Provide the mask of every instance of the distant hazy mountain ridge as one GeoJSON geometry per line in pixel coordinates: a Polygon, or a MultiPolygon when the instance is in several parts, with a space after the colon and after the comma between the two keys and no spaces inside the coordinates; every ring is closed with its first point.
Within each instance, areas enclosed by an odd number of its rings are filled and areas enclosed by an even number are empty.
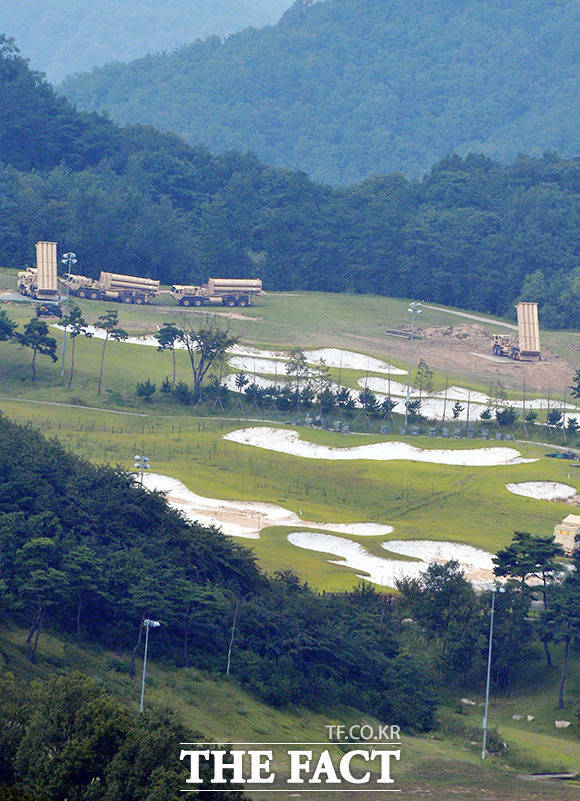
{"type": "Polygon", "coordinates": [[[126,61],[157,51],[172,50],[186,42],[216,34],[225,35],[252,25],[260,26],[275,22],[283,11],[291,5],[292,0],[164,0],[101,0],[97,3],[87,0],[0,0],[0,19],[3,32],[16,38],[20,46],[28,55],[34,68],[44,71],[52,81],[62,80],[65,76],[111,61],[126,61]]]}
{"type": "Polygon", "coordinates": [[[578,108],[579,6],[569,0],[386,0],[334,0],[313,4],[298,1],[274,27],[241,32],[223,42],[196,43],[169,55],[143,59],[128,65],[110,65],[64,82],[63,91],[83,109],[107,109],[117,121],[150,123],[178,132],[193,143],[203,143],[216,150],[250,149],[269,164],[304,170],[320,180],[343,185],[372,174],[398,170],[418,176],[448,152],[483,152],[505,161],[521,153],[555,149],[563,155],[577,155],[580,120],[578,108]]]}
{"type": "Polygon", "coordinates": [[[250,154],[231,152],[215,156],[204,147],[191,147],[174,135],[143,126],[122,127],[100,116],[76,111],[30,68],[11,43],[0,37],[0,265],[21,267],[29,261],[37,240],[58,240],[61,249],[78,253],[84,274],[97,275],[104,266],[122,265],[122,271],[161,279],[165,283],[198,284],[212,275],[263,278],[265,288],[358,292],[417,298],[494,313],[510,314],[518,297],[538,301],[543,326],[580,327],[580,271],[578,267],[580,196],[580,160],[565,160],[550,152],[540,158],[521,156],[505,167],[481,155],[451,156],[437,162],[421,182],[393,173],[338,190],[312,181],[303,173],[269,167],[250,154]]]}

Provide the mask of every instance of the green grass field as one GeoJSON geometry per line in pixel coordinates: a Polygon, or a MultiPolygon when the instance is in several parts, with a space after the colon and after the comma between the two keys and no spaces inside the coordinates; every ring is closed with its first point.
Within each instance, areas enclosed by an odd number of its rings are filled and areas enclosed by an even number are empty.
{"type": "MultiPolygon", "coordinates": [[[[516,686],[510,698],[500,696],[492,698],[490,724],[509,745],[502,756],[489,756],[485,763],[481,763],[481,707],[472,707],[469,716],[456,714],[452,710],[459,699],[449,698],[441,710],[441,726],[427,736],[403,735],[401,761],[394,773],[403,798],[427,797],[463,801],[477,797],[492,801],[519,800],[566,801],[577,797],[578,783],[552,782],[548,784],[518,778],[519,774],[540,771],[580,772],[580,750],[577,725],[566,730],[555,730],[553,721],[561,716],[570,718],[574,707],[569,703],[563,712],[555,709],[557,674],[555,669],[533,687],[533,694],[516,686]],[[534,722],[517,725],[511,718],[512,710],[534,711],[534,722]]],[[[327,737],[326,725],[332,723],[358,724],[378,722],[352,708],[332,708],[321,714],[298,708],[277,710],[267,706],[241,689],[235,681],[218,678],[199,671],[165,668],[155,663],[153,639],[148,666],[147,702],[176,709],[194,740],[243,742],[325,742],[327,737]]],[[[2,628],[0,640],[0,670],[11,672],[26,682],[35,679],[45,680],[62,671],[81,670],[100,682],[113,694],[137,711],[140,686],[139,679],[131,680],[128,675],[129,657],[86,647],[81,649],[74,643],[43,634],[40,643],[38,662],[33,665],[27,660],[24,630],[2,628]]],[[[578,662],[573,660],[569,685],[571,692],[578,681],[578,662]]],[[[330,792],[316,795],[329,801],[335,796],[330,792]]],[[[274,768],[282,769],[280,758],[274,761],[274,768]]],[[[472,695],[473,700],[480,702],[480,696],[472,695]]],[[[340,797],[351,798],[344,792],[340,797]]]]}
{"type": "MultiPolygon", "coordinates": [[[[222,435],[246,423],[205,418],[119,415],[106,412],[3,400],[0,409],[19,422],[29,424],[62,441],[66,447],[97,462],[110,462],[131,470],[135,452],[149,455],[153,471],[177,478],[198,494],[225,499],[242,499],[276,503],[311,521],[339,523],[372,522],[394,525],[394,538],[461,541],[493,552],[510,541],[514,528],[544,535],[571,510],[568,505],[530,499],[510,494],[504,483],[538,479],[573,483],[578,480],[568,462],[543,458],[546,447],[517,443],[523,455],[538,458],[536,462],[498,467],[458,467],[406,461],[381,462],[363,461],[328,462],[295,457],[224,441],[222,435]]],[[[259,540],[238,540],[253,549],[267,571],[290,566],[314,586],[323,589],[346,588],[358,582],[355,572],[327,562],[324,555],[293,547],[286,540],[287,529],[264,529],[259,540]]],[[[301,428],[301,437],[334,446],[354,445],[392,437],[347,436],[301,428]]],[[[385,556],[381,537],[359,537],[359,541],[372,553],[385,556]]],[[[442,445],[427,438],[417,437],[413,444],[427,448],[442,445]]],[[[460,441],[445,441],[445,447],[467,447],[460,441]]],[[[469,443],[469,447],[481,447],[483,443],[469,443]]]]}

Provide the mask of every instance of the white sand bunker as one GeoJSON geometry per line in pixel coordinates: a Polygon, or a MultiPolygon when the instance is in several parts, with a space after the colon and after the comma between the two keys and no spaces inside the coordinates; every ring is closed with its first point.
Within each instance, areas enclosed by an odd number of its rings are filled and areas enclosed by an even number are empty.
{"type": "Polygon", "coordinates": [[[475,585],[483,586],[493,580],[493,565],[491,555],[479,549],[464,545],[448,542],[414,541],[388,541],[381,543],[383,548],[404,556],[415,557],[416,561],[391,559],[377,556],[370,553],[360,544],[347,539],[317,532],[291,532],[287,538],[290,543],[302,548],[341,557],[337,560],[327,560],[332,563],[358,571],[357,576],[383,586],[396,587],[396,581],[405,578],[417,578],[433,562],[445,562],[451,559],[457,559],[467,578],[475,585]]]}
{"type": "Polygon", "coordinates": [[[305,351],[306,360],[310,363],[315,364],[319,364],[321,360],[329,367],[357,370],[372,372],[385,373],[393,375],[406,375],[407,371],[395,367],[379,359],[356,352],[335,348],[323,348],[319,349],[305,351]]]}
{"type": "Polygon", "coordinates": [[[569,485],[557,482],[541,481],[529,481],[531,482],[513,483],[506,484],[506,489],[513,494],[536,499],[554,501],[566,501],[576,495],[576,489],[569,485]]]}
{"type": "Polygon", "coordinates": [[[220,527],[226,535],[255,539],[259,539],[261,529],[271,526],[301,526],[310,528],[325,529],[356,536],[385,536],[393,532],[392,526],[372,523],[341,524],[309,521],[303,520],[293,512],[275,504],[240,500],[223,500],[199,495],[188,489],[186,485],[174,478],[162,474],[150,473],[143,476],[143,484],[150,490],[155,490],[165,493],[169,505],[184,513],[192,522],[196,521],[203,525],[220,527]]]}
{"type": "Polygon", "coordinates": [[[515,464],[536,460],[523,459],[518,451],[512,448],[496,447],[451,450],[418,448],[408,443],[389,441],[351,447],[332,447],[321,445],[301,439],[299,433],[293,430],[268,427],[252,427],[234,431],[224,435],[224,439],[237,443],[310,459],[341,460],[405,460],[462,466],[493,466],[515,464]]]}
{"type": "Polygon", "coordinates": [[[488,581],[493,580],[493,568],[492,555],[486,551],[464,544],[445,541],[441,542],[426,540],[390,540],[381,544],[386,550],[408,556],[412,556],[428,563],[444,563],[451,560],[457,561],[464,572],[467,579],[473,581],[488,581]]]}

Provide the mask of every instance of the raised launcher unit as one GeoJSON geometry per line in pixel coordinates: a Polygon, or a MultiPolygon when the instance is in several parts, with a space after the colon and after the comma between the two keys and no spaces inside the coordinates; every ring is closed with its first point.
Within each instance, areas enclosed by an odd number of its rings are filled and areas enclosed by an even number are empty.
{"type": "Polygon", "coordinates": [[[516,305],[518,324],[519,347],[520,357],[541,359],[540,339],[538,313],[538,304],[534,302],[521,302],[516,305]]]}
{"type": "Polygon", "coordinates": [[[197,307],[215,302],[219,302],[228,307],[246,307],[250,305],[251,298],[262,292],[262,281],[258,279],[224,279],[210,278],[206,284],[199,286],[175,285],[171,287],[170,294],[182,306],[193,306],[197,307]]]}
{"type": "Polygon", "coordinates": [[[115,301],[130,304],[142,305],[150,302],[152,298],[156,296],[159,290],[159,280],[138,277],[112,273],[101,271],[98,281],[81,275],[71,275],[63,279],[71,294],[77,297],[95,300],[115,301]]]}
{"type": "Polygon", "coordinates": [[[494,355],[515,360],[526,359],[541,359],[538,313],[538,304],[534,302],[521,302],[516,305],[518,324],[518,335],[495,334],[492,336],[493,342],[493,351],[494,355]]]}
{"type": "Polygon", "coordinates": [[[55,302],[59,300],[59,295],[57,273],[57,243],[41,241],[36,243],[36,268],[29,268],[18,273],[18,290],[23,295],[40,300],[55,302]]]}

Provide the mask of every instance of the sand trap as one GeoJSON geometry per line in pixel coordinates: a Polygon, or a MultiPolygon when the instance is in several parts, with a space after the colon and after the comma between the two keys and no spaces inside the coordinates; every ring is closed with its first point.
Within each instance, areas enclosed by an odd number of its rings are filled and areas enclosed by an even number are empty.
{"type": "Polygon", "coordinates": [[[426,540],[391,540],[381,544],[384,549],[407,556],[412,556],[428,563],[442,563],[452,560],[457,561],[465,573],[467,578],[480,577],[476,574],[482,571],[487,574],[481,578],[493,578],[493,568],[492,555],[486,551],[464,544],[445,541],[441,542],[426,540]]]}
{"type": "Polygon", "coordinates": [[[250,375],[254,373],[277,375],[287,377],[286,368],[287,362],[279,360],[245,355],[231,356],[227,361],[231,367],[250,375]]]}
{"type": "Polygon", "coordinates": [[[317,532],[293,532],[287,535],[288,541],[297,547],[340,557],[339,561],[330,559],[330,563],[357,570],[357,576],[383,586],[396,587],[396,580],[408,576],[417,577],[426,567],[426,563],[387,559],[370,554],[362,545],[347,539],[317,532]]]}
{"type": "Polygon", "coordinates": [[[248,383],[241,389],[235,384],[237,373],[227,374],[223,380],[223,384],[231,391],[239,393],[244,392],[247,387],[254,382],[259,387],[265,389],[276,387],[276,386],[281,387],[286,383],[286,376],[282,375],[277,382],[273,379],[266,378],[260,375],[255,375],[245,374],[248,379],[248,383]]]}
{"type": "Polygon", "coordinates": [[[379,359],[356,352],[352,351],[335,348],[320,348],[322,349],[308,350],[304,352],[307,362],[314,364],[319,364],[321,360],[329,367],[367,371],[370,372],[389,373],[392,375],[406,375],[407,371],[395,367],[379,359]]]}
{"type": "Polygon", "coordinates": [[[264,427],[252,427],[234,431],[222,436],[225,440],[310,459],[342,460],[362,459],[383,461],[392,460],[408,460],[441,464],[464,466],[493,466],[523,463],[536,460],[522,459],[518,451],[512,448],[500,447],[449,450],[437,449],[421,449],[408,443],[388,441],[359,446],[339,448],[320,445],[301,439],[299,433],[291,429],[264,427]]]}
{"type": "Polygon", "coordinates": [[[287,538],[290,543],[302,548],[340,557],[340,560],[327,560],[331,563],[356,570],[359,577],[368,579],[374,583],[385,586],[396,587],[396,581],[405,578],[417,578],[433,562],[443,563],[452,559],[457,559],[466,576],[474,585],[483,586],[493,581],[493,565],[491,555],[484,551],[470,546],[448,542],[416,541],[388,541],[381,543],[383,548],[404,556],[417,557],[419,561],[396,560],[376,556],[370,553],[360,544],[347,539],[317,532],[291,532],[287,538]]]}
{"type": "Polygon", "coordinates": [[[174,508],[184,513],[192,522],[196,521],[204,525],[213,525],[220,528],[227,535],[252,539],[259,539],[261,529],[271,526],[301,526],[309,528],[326,529],[356,536],[385,536],[393,532],[392,526],[369,523],[339,524],[303,520],[293,512],[275,504],[240,500],[224,500],[201,496],[188,489],[186,485],[176,479],[162,474],[148,473],[143,476],[143,484],[150,490],[155,490],[165,493],[168,503],[174,508]]]}
{"type": "Polygon", "coordinates": [[[541,481],[529,481],[531,482],[513,483],[506,484],[506,489],[511,493],[522,496],[537,499],[553,501],[565,501],[576,495],[576,489],[569,485],[557,482],[541,481]]]}

